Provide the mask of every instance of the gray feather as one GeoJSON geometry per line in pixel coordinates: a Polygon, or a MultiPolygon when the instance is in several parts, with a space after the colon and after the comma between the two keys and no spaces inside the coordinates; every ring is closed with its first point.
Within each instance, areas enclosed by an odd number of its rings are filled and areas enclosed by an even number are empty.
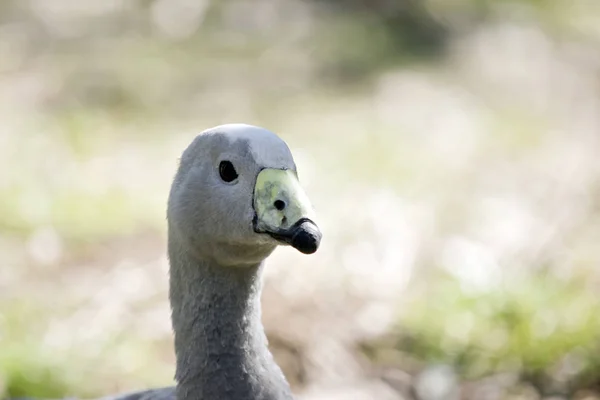
{"type": "Polygon", "coordinates": [[[184,152],[170,192],[168,207],[168,249],[170,265],[170,299],[175,340],[177,386],[133,392],[100,399],[107,400],[292,400],[290,387],[267,347],[267,341],[261,321],[261,277],[264,261],[278,245],[272,238],[253,232],[252,222],[254,215],[252,199],[256,177],[262,168],[271,168],[297,170],[287,144],[274,134],[264,129],[247,125],[236,124],[216,127],[199,135],[184,152]],[[234,185],[225,183],[219,178],[217,165],[224,159],[232,162],[239,176],[234,185]]]}

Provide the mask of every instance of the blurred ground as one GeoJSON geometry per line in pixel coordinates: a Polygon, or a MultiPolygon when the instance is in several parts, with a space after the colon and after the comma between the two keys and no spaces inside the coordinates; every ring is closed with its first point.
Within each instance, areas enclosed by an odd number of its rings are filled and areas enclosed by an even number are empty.
{"type": "Polygon", "coordinates": [[[321,217],[325,237],[321,251],[311,258],[280,248],[269,261],[263,300],[264,320],[273,350],[297,393],[307,399],[599,399],[600,219],[600,2],[579,0],[517,1],[434,0],[397,2],[261,0],[257,1],[123,0],[77,3],[60,0],[1,1],[0,17],[0,394],[52,397],[71,395],[89,397],[172,383],[174,361],[167,298],[165,243],[165,199],[179,154],[197,132],[224,122],[254,122],[281,134],[295,153],[301,178],[321,217]]]}

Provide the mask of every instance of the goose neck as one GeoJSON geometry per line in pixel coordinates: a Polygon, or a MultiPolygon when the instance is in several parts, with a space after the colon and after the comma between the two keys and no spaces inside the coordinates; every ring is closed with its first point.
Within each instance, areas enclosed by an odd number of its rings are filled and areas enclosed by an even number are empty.
{"type": "Polygon", "coordinates": [[[170,273],[170,297],[172,312],[172,321],[175,337],[177,396],[177,400],[248,399],[275,400],[292,399],[288,384],[268,349],[266,336],[261,321],[260,297],[261,293],[261,274],[263,263],[242,267],[222,267],[213,262],[191,255],[170,239],[169,243],[170,273]]]}

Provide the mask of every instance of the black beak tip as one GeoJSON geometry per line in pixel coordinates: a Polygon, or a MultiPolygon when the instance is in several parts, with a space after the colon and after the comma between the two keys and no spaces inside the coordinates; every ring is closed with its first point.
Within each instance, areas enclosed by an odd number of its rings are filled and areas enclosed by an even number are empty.
{"type": "Polygon", "coordinates": [[[304,254],[312,254],[316,252],[320,244],[322,234],[316,225],[311,221],[305,221],[297,227],[290,244],[299,251],[304,254]]]}

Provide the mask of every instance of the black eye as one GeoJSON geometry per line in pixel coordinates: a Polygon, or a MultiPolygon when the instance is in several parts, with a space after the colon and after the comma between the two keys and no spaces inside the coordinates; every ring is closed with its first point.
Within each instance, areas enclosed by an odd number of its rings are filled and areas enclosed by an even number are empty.
{"type": "Polygon", "coordinates": [[[231,182],[235,180],[238,176],[238,174],[235,169],[233,165],[230,161],[221,161],[219,165],[219,173],[222,180],[226,182],[231,182]]]}

